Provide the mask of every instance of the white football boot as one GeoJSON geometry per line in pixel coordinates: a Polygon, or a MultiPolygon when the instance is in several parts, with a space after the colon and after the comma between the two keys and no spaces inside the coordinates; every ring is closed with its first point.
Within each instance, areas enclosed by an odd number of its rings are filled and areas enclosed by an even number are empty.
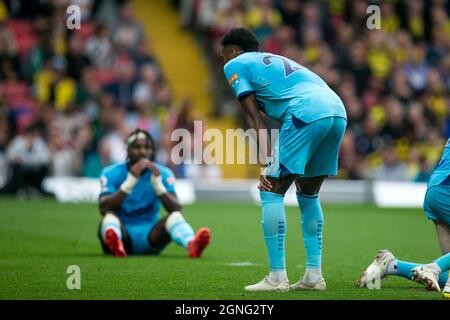
{"type": "Polygon", "coordinates": [[[304,277],[301,277],[299,281],[290,286],[290,290],[300,291],[301,290],[321,291],[325,291],[326,289],[326,283],[323,277],[318,278],[318,280],[314,282],[309,282],[304,279],[304,277]]]}
{"type": "Polygon", "coordinates": [[[289,284],[288,280],[285,280],[278,283],[271,281],[268,274],[263,280],[255,284],[244,287],[246,291],[255,292],[266,292],[273,291],[284,292],[289,291],[289,284]]]}
{"type": "Polygon", "coordinates": [[[394,255],[387,249],[384,249],[379,251],[372,262],[368,267],[362,274],[358,280],[356,284],[357,287],[364,287],[373,288],[372,285],[376,285],[375,281],[380,281],[387,276],[387,270],[389,263],[396,259],[394,255]]]}
{"type": "Polygon", "coordinates": [[[426,265],[422,266],[419,266],[412,269],[413,276],[412,279],[413,280],[420,283],[425,285],[426,289],[429,291],[436,291],[440,292],[441,290],[438,281],[439,277],[439,273],[433,269],[428,267],[426,265]]]}

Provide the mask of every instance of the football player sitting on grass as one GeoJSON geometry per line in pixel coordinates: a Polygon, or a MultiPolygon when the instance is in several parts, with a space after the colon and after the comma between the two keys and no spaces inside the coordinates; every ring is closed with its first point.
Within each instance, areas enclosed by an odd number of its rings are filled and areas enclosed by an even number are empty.
{"type": "Polygon", "coordinates": [[[127,137],[127,161],[106,167],[101,174],[101,191],[99,199],[99,207],[102,218],[98,231],[98,235],[105,253],[121,257],[125,257],[130,254],[159,254],[172,241],[186,249],[190,257],[199,257],[210,242],[210,230],[202,227],[196,234],[181,213],[181,207],[177,199],[174,187],[175,178],[170,169],[153,161],[155,150],[155,144],[149,132],[137,129],[127,137]],[[168,213],[166,217],[160,218],[160,211],[161,203],[168,213]]]}

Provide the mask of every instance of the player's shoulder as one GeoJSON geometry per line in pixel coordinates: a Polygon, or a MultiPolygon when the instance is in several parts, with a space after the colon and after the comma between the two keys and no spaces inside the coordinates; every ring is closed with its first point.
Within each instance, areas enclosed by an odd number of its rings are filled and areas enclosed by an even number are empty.
{"type": "Polygon", "coordinates": [[[260,58],[260,57],[264,55],[264,53],[262,52],[246,52],[241,54],[227,62],[224,66],[224,70],[234,66],[239,66],[251,64],[254,61],[260,58]]]}
{"type": "Polygon", "coordinates": [[[160,171],[163,176],[174,176],[174,175],[171,169],[168,167],[159,163],[155,162],[155,164],[160,171]]]}
{"type": "Polygon", "coordinates": [[[102,171],[102,176],[107,175],[118,175],[124,173],[125,173],[128,171],[126,162],[121,162],[119,163],[113,164],[105,167],[102,171]]]}

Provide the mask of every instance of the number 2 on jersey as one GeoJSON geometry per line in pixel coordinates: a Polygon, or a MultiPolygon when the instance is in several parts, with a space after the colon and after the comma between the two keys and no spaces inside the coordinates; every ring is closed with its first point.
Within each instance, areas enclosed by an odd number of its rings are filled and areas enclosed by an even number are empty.
{"type": "Polygon", "coordinates": [[[286,78],[291,74],[296,71],[300,69],[300,67],[292,67],[287,59],[284,58],[279,56],[268,55],[263,58],[263,63],[267,66],[271,64],[272,63],[271,59],[274,58],[276,58],[282,60],[284,66],[285,72],[285,76],[286,78]]]}

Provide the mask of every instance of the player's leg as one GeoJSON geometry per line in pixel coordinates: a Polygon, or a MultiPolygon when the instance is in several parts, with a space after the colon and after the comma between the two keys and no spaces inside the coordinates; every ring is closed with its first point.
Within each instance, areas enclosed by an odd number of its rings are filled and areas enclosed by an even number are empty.
{"type": "Polygon", "coordinates": [[[439,243],[440,244],[441,252],[444,254],[450,252],[450,226],[449,224],[445,222],[435,221],[435,226],[439,243]]]}
{"type": "Polygon", "coordinates": [[[444,287],[448,279],[448,271],[450,268],[450,253],[448,253],[435,260],[431,263],[426,265],[419,266],[412,269],[412,279],[425,285],[428,290],[433,291],[440,291],[440,287],[444,287]]]}
{"type": "Polygon", "coordinates": [[[270,181],[273,187],[271,191],[260,191],[260,195],[262,208],[262,225],[265,242],[268,253],[269,266],[270,272],[268,276],[258,283],[244,287],[248,291],[287,291],[289,287],[286,271],[285,260],[285,248],[286,226],[285,208],[283,200],[286,192],[296,177],[295,175],[288,175],[278,177],[280,178],[267,177],[270,181]]]}
{"type": "MultiPolygon", "coordinates": [[[[363,287],[374,288],[379,280],[380,281],[386,277],[392,275],[399,276],[409,280],[414,280],[414,270],[418,268],[427,265],[418,263],[399,260],[387,248],[379,251],[372,262],[359,278],[356,285],[359,287],[363,287]]],[[[448,270],[438,274],[436,278],[437,283],[442,287],[446,283],[448,275],[448,270]]]]}
{"type": "MultiPolygon", "coordinates": [[[[414,268],[412,271],[414,280],[425,284],[428,290],[434,290],[439,291],[441,287],[446,287],[447,291],[449,286],[448,275],[448,271],[450,267],[450,187],[446,185],[431,186],[427,191],[424,203],[424,210],[428,218],[434,222],[436,228],[437,236],[443,256],[437,259],[430,264],[414,268]]],[[[444,289],[444,296],[446,294],[444,289]]]]}
{"type": "Polygon", "coordinates": [[[435,290],[439,291],[440,287],[444,287],[448,279],[448,272],[450,265],[450,186],[444,185],[438,185],[428,188],[424,202],[424,211],[428,218],[434,222],[438,238],[443,256],[437,259],[433,263],[414,268],[413,273],[414,280],[424,283],[429,290],[435,290]]]}
{"type": "Polygon", "coordinates": [[[306,270],[304,276],[297,283],[293,285],[293,289],[305,289],[326,290],[326,285],[322,275],[321,268],[322,246],[323,212],[320,204],[318,195],[322,184],[327,176],[318,176],[320,177],[304,178],[300,177],[296,179],[297,197],[298,204],[301,212],[301,225],[303,238],[306,254],[306,270]]]}
{"type": "Polygon", "coordinates": [[[195,235],[191,226],[184,218],[181,212],[173,212],[160,220],[152,229],[148,236],[148,241],[151,247],[160,252],[170,241],[174,241],[177,244],[186,249],[191,257],[200,257],[202,253],[209,243],[210,241],[210,230],[207,228],[200,228],[195,235]]]}
{"type": "Polygon", "coordinates": [[[123,257],[127,256],[127,252],[131,252],[131,246],[132,248],[131,240],[128,235],[118,217],[114,213],[110,212],[105,214],[100,223],[98,230],[98,236],[102,246],[104,253],[108,254],[112,254],[115,256],[123,257]]]}
{"type": "Polygon", "coordinates": [[[307,258],[305,274],[299,281],[291,286],[291,289],[298,290],[326,290],[326,285],[321,270],[323,214],[319,199],[319,192],[323,182],[327,176],[337,174],[339,148],[344,135],[347,122],[342,118],[330,117],[313,122],[305,127],[306,131],[305,137],[310,142],[304,174],[300,176],[296,179],[297,196],[298,203],[301,213],[301,225],[305,249],[307,258]]]}
{"type": "MultiPolygon", "coordinates": [[[[427,284],[428,288],[432,289],[437,287],[435,283],[438,283],[440,287],[444,286],[448,278],[448,270],[445,265],[446,258],[436,261],[442,261],[443,270],[434,263],[426,265],[417,263],[399,260],[389,250],[381,250],[377,255],[374,260],[360,277],[356,285],[362,287],[367,286],[377,279],[381,279],[389,275],[396,275],[410,280],[414,278],[420,280],[419,275],[415,276],[413,269],[417,273],[423,266],[430,266],[423,271],[430,271],[436,278],[435,282],[430,285],[427,284]]],[[[444,255],[449,252],[448,249],[450,234],[447,221],[450,221],[450,190],[445,186],[435,186],[428,189],[424,201],[424,211],[428,218],[435,223],[439,241],[441,245],[441,250],[444,255]]]]}

